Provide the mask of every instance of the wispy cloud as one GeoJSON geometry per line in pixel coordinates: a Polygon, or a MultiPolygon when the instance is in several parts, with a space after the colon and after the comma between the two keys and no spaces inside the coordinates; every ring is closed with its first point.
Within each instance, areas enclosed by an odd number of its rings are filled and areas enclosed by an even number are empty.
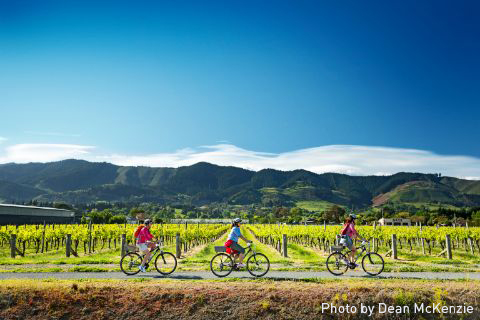
{"type": "Polygon", "coordinates": [[[86,146],[66,144],[18,144],[5,148],[5,155],[0,157],[0,163],[4,163],[13,162],[17,163],[40,162],[45,162],[56,161],[71,158],[83,158],[88,156],[88,154],[95,148],[91,146],[86,146]]]}
{"type": "Polygon", "coordinates": [[[0,136],[0,144],[8,140],[7,138],[3,137],[0,136]]]}
{"type": "Polygon", "coordinates": [[[463,178],[480,179],[480,159],[474,157],[441,155],[429,151],[386,147],[380,147],[345,145],[333,145],[304,149],[281,153],[267,153],[248,150],[229,144],[222,144],[182,149],[175,152],[144,155],[103,154],[93,146],[44,144],[23,144],[11,146],[5,149],[5,156],[0,158],[0,163],[11,162],[45,162],[71,158],[83,159],[91,161],[105,161],[119,165],[132,166],[173,167],[185,166],[204,161],[220,165],[236,166],[254,170],[260,170],[266,168],[272,168],[280,170],[288,170],[303,169],[318,173],[335,172],[356,175],[386,175],[403,171],[408,172],[439,173],[445,175],[463,178]]]}
{"type": "Polygon", "coordinates": [[[266,168],[272,168],[280,170],[288,170],[303,169],[318,173],[335,172],[356,175],[386,175],[403,171],[410,172],[437,173],[456,177],[471,178],[480,177],[480,159],[466,156],[455,156],[439,155],[432,152],[422,150],[381,147],[342,145],[334,145],[311,148],[276,154],[252,151],[226,144],[206,146],[195,149],[186,149],[175,152],[140,156],[113,155],[100,157],[102,160],[121,165],[163,166],[174,167],[189,165],[202,161],[223,165],[237,166],[254,170],[260,170],[266,168]]]}

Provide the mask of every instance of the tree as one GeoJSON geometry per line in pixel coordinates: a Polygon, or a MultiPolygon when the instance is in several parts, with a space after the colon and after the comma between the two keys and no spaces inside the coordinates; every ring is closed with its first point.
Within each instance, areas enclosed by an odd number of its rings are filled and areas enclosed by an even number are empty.
{"type": "Polygon", "coordinates": [[[395,217],[396,218],[409,219],[410,217],[410,213],[406,212],[400,212],[396,214],[395,217]]]}
{"type": "Polygon", "coordinates": [[[472,213],[472,221],[475,226],[480,226],[480,211],[479,211],[472,213]]]}
{"type": "Polygon", "coordinates": [[[345,209],[339,206],[335,205],[333,206],[328,208],[324,213],[323,217],[325,221],[329,222],[340,223],[342,218],[346,213],[345,209]]]}
{"type": "Polygon", "coordinates": [[[290,215],[288,219],[289,224],[290,223],[297,222],[297,223],[302,220],[302,218],[301,209],[297,207],[290,209],[290,215]]]}
{"type": "Polygon", "coordinates": [[[53,205],[53,207],[58,209],[73,210],[73,207],[67,204],[63,203],[56,203],[56,201],[53,205]]]}
{"type": "Polygon", "coordinates": [[[137,207],[133,207],[135,208],[130,209],[129,215],[134,218],[136,218],[136,216],[140,214],[144,214],[146,212],[142,209],[137,207]]]}
{"type": "Polygon", "coordinates": [[[124,215],[115,215],[113,216],[112,216],[108,222],[108,223],[119,224],[123,224],[127,222],[126,216],[124,215]]]}
{"type": "Polygon", "coordinates": [[[421,215],[415,215],[410,217],[411,221],[411,222],[415,224],[416,223],[420,223],[425,224],[426,218],[425,216],[421,215]]]}

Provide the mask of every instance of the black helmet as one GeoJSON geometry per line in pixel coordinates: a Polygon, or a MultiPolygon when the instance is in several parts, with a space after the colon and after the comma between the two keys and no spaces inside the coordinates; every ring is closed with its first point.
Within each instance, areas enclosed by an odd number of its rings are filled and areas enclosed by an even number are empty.
{"type": "Polygon", "coordinates": [[[350,217],[354,219],[358,218],[357,217],[357,215],[353,213],[349,214],[350,217]]]}
{"type": "Polygon", "coordinates": [[[152,220],[150,219],[146,219],[144,222],[145,225],[148,225],[152,223],[152,220]]]}

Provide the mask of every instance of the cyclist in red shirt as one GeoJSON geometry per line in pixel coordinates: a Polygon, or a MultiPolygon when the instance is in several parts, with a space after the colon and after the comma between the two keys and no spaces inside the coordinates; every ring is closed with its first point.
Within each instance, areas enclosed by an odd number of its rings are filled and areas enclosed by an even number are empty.
{"type": "Polygon", "coordinates": [[[146,262],[150,260],[151,254],[149,248],[153,242],[154,238],[152,234],[150,233],[150,229],[152,225],[152,221],[150,219],[146,219],[144,222],[144,226],[141,230],[138,235],[137,245],[140,251],[144,256],[141,264],[139,267],[140,271],[145,272],[146,272],[145,265],[146,262]]]}

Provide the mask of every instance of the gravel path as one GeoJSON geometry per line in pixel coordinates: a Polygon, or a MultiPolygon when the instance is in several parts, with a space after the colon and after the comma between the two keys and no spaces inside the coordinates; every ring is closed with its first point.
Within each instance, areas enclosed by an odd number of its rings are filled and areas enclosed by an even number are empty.
{"type": "MultiPolygon", "coordinates": [[[[218,279],[211,272],[205,271],[193,271],[191,272],[176,272],[169,276],[165,277],[155,272],[149,272],[132,276],[127,276],[120,272],[67,272],[23,273],[8,273],[6,272],[0,273],[0,279],[45,279],[49,278],[62,279],[122,279],[145,278],[162,279],[166,278],[170,279],[187,280],[218,279]]],[[[476,273],[466,273],[444,272],[440,273],[432,272],[386,272],[374,278],[390,279],[388,278],[415,279],[465,279],[480,280],[480,272],[476,273]]],[[[270,271],[264,278],[276,279],[278,280],[318,278],[340,279],[349,278],[372,278],[362,272],[351,271],[340,277],[336,277],[327,272],[303,272],[281,271],[270,271]]],[[[252,279],[253,277],[247,272],[233,272],[226,278],[235,278],[252,279]]]]}

